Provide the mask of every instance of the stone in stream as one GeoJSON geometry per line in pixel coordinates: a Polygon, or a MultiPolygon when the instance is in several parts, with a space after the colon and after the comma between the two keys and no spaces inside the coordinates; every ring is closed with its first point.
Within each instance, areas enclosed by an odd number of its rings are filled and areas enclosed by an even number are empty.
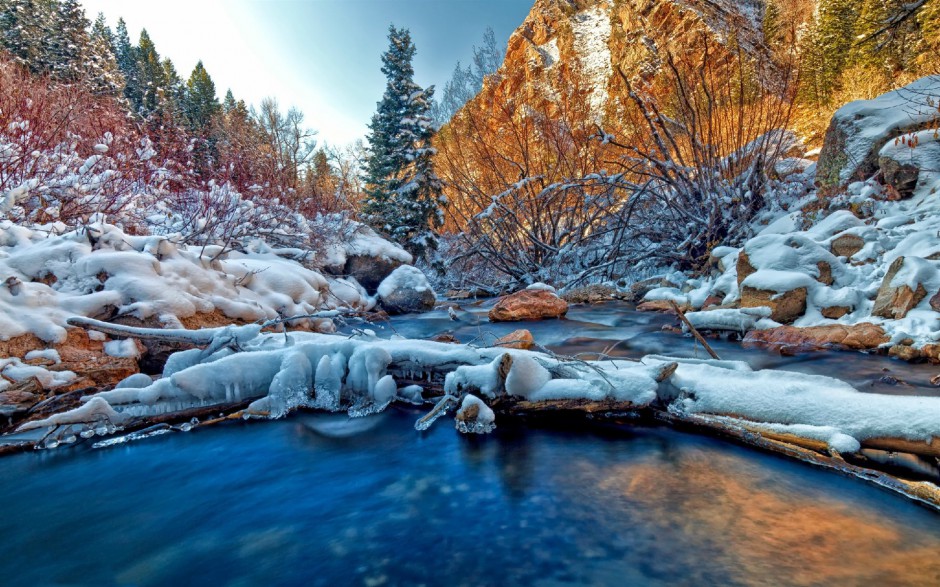
{"type": "Polygon", "coordinates": [[[861,323],[853,325],[834,324],[802,328],[791,326],[784,326],[763,330],[755,330],[748,333],[743,342],[749,344],[794,348],[805,350],[814,350],[838,347],[854,350],[865,350],[877,348],[891,339],[880,326],[869,323],[861,323]]]}
{"type": "Polygon", "coordinates": [[[523,290],[500,298],[489,313],[489,319],[493,322],[535,320],[560,318],[566,315],[569,304],[550,291],[535,289],[537,290],[523,290]]]}
{"type": "Polygon", "coordinates": [[[496,340],[492,346],[497,347],[512,349],[528,350],[532,349],[535,345],[534,337],[530,331],[526,329],[518,329],[496,340]]]}

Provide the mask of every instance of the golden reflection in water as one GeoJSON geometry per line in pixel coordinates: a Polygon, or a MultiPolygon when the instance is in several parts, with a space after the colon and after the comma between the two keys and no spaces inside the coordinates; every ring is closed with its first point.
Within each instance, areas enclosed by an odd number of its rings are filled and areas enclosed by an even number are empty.
{"type": "MultiPolygon", "coordinates": [[[[765,584],[773,576],[775,584],[814,585],[940,585],[940,539],[905,527],[870,510],[857,510],[835,498],[801,495],[798,487],[780,485],[769,468],[742,466],[740,459],[710,453],[706,455],[674,455],[674,459],[594,471],[600,490],[622,494],[630,503],[632,517],[681,542],[676,549],[697,549],[710,565],[721,568],[731,581],[742,584],[765,584]]],[[[924,510],[924,516],[936,515],[924,510]]]]}

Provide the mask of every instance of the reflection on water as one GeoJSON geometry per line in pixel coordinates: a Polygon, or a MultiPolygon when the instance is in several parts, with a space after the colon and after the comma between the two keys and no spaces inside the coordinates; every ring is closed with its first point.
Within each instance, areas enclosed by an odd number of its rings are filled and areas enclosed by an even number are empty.
{"type": "Polygon", "coordinates": [[[228,424],[107,449],[20,455],[0,460],[0,500],[5,506],[0,552],[4,553],[3,585],[148,585],[179,584],[246,585],[596,585],[737,584],[742,585],[939,584],[940,516],[858,481],[714,440],[663,429],[573,425],[569,428],[518,428],[505,422],[490,436],[459,436],[443,421],[422,435],[411,428],[418,411],[391,410],[377,426],[351,430],[343,424],[305,415],[274,423],[228,424]]]}

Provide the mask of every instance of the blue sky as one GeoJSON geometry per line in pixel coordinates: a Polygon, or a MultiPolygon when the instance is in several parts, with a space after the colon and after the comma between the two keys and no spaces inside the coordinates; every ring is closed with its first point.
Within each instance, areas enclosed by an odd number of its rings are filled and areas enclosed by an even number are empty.
{"type": "Polygon", "coordinates": [[[307,125],[319,131],[321,140],[336,145],[346,144],[366,135],[366,125],[384,89],[384,77],[380,71],[380,54],[386,49],[388,24],[409,28],[418,51],[415,60],[416,82],[424,86],[435,84],[440,88],[449,78],[456,61],[469,62],[474,44],[479,45],[486,26],[493,27],[501,51],[513,30],[524,20],[533,0],[160,0],[83,0],[89,20],[102,11],[113,28],[119,16],[125,19],[134,42],[141,28],[146,28],[161,55],[170,57],[185,78],[200,58],[215,81],[220,98],[229,87],[237,97],[256,105],[265,96],[275,96],[285,109],[293,104],[305,112],[307,125]]]}

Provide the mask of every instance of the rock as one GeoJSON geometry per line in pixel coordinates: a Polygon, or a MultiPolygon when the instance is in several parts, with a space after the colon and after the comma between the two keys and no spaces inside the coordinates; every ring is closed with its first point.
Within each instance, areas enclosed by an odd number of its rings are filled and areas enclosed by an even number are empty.
{"type": "Polygon", "coordinates": [[[445,293],[445,297],[450,299],[463,300],[471,298],[471,292],[467,290],[449,290],[445,293]]]}
{"type": "Polygon", "coordinates": [[[529,350],[535,346],[534,338],[530,331],[526,329],[518,329],[496,340],[493,345],[495,347],[507,348],[525,350],[529,350]]]}
{"type": "Polygon", "coordinates": [[[436,295],[422,272],[413,266],[403,265],[396,269],[379,284],[377,291],[382,308],[391,315],[421,312],[433,309],[436,303],[436,295]]]}
{"type": "Polygon", "coordinates": [[[830,286],[834,283],[831,267],[826,261],[818,261],[816,265],[819,273],[815,280],[825,285],[830,286]]]}
{"type": "Polygon", "coordinates": [[[833,240],[830,244],[830,249],[833,254],[838,257],[851,257],[863,248],[865,244],[865,240],[856,235],[850,234],[843,234],[833,240]]]}
{"type": "Polygon", "coordinates": [[[829,319],[838,319],[844,316],[852,311],[852,308],[845,306],[834,306],[830,307],[824,308],[821,311],[822,316],[829,319]]]}
{"type": "Polygon", "coordinates": [[[736,267],[737,281],[740,289],[742,283],[747,277],[756,272],[756,270],[750,263],[749,258],[745,251],[742,249],[738,256],[736,267]]]}
{"type": "MultiPolygon", "coordinates": [[[[650,300],[637,305],[636,310],[642,312],[660,312],[674,314],[676,313],[670,301],[666,300],[650,300]]],[[[678,306],[682,312],[689,312],[694,309],[687,303],[679,303],[678,306]]]]}
{"type": "Polygon", "coordinates": [[[632,292],[621,291],[613,287],[605,285],[591,285],[573,289],[562,294],[562,299],[569,303],[588,304],[599,303],[614,300],[620,300],[633,301],[634,297],[632,292]]]}
{"type": "Polygon", "coordinates": [[[930,298],[929,303],[930,307],[935,311],[940,312],[940,292],[936,293],[930,298]]]}
{"type": "Polygon", "coordinates": [[[924,355],[922,351],[909,345],[898,344],[891,347],[888,352],[889,356],[890,356],[909,362],[915,361],[924,358],[924,355]]]}
{"type": "Polygon", "coordinates": [[[880,155],[886,155],[881,149],[903,135],[931,127],[936,117],[936,107],[933,102],[937,93],[938,83],[935,78],[925,77],[897,90],[892,91],[870,100],[859,100],[846,104],[835,113],[826,132],[817,165],[816,176],[818,185],[825,187],[844,185],[851,181],[868,179],[879,170],[880,155]]]}
{"type": "Polygon", "coordinates": [[[905,257],[899,257],[890,265],[879,290],[871,314],[877,316],[892,319],[900,319],[905,317],[909,311],[920,303],[928,293],[923,285],[918,283],[913,290],[910,285],[904,284],[897,286],[890,285],[894,278],[902,268],[905,262],[905,257]]]}
{"type": "Polygon", "coordinates": [[[771,319],[784,324],[792,322],[804,314],[806,309],[807,290],[804,286],[782,293],[766,290],[762,290],[747,286],[741,288],[741,295],[740,308],[749,308],[765,306],[771,308],[771,319]]]}
{"type": "Polygon", "coordinates": [[[881,170],[883,179],[886,186],[892,190],[895,197],[894,199],[905,199],[911,197],[917,185],[920,173],[920,169],[915,165],[908,162],[899,161],[893,157],[887,156],[880,156],[878,159],[878,165],[881,170]]]}
{"type": "Polygon", "coordinates": [[[438,334],[431,338],[432,341],[437,342],[443,343],[454,344],[460,342],[451,334],[446,333],[438,334]]]}
{"type": "Polygon", "coordinates": [[[713,307],[721,306],[723,302],[724,298],[723,296],[709,295],[705,300],[702,305],[702,309],[707,309],[713,307]]]}
{"type": "Polygon", "coordinates": [[[352,277],[371,294],[375,294],[380,284],[399,267],[403,265],[402,262],[384,257],[376,257],[356,255],[348,257],[344,269],[345,274],[352,277]]]}
{"type": "Polygon", "coordinates": [[[880,326],[868,322],[851,325],[834,324],[802,328],[791,326],[782,326],[765,330],[755,330],[748,333],[743,341],[748,344],[777,347],[793,347],[805,350],[816,350],[836,347],[854,350],[868,350],[877,348],[891,339],[880,326]]]}
{"type": "Polygon", "coordinates": [[[494,322],[551,319],[563,317],[567,312],[569,304],[553,293],[542,290],[523,290],[498,299],[496,305],[489,311],[489,320],[494,322]]]}

